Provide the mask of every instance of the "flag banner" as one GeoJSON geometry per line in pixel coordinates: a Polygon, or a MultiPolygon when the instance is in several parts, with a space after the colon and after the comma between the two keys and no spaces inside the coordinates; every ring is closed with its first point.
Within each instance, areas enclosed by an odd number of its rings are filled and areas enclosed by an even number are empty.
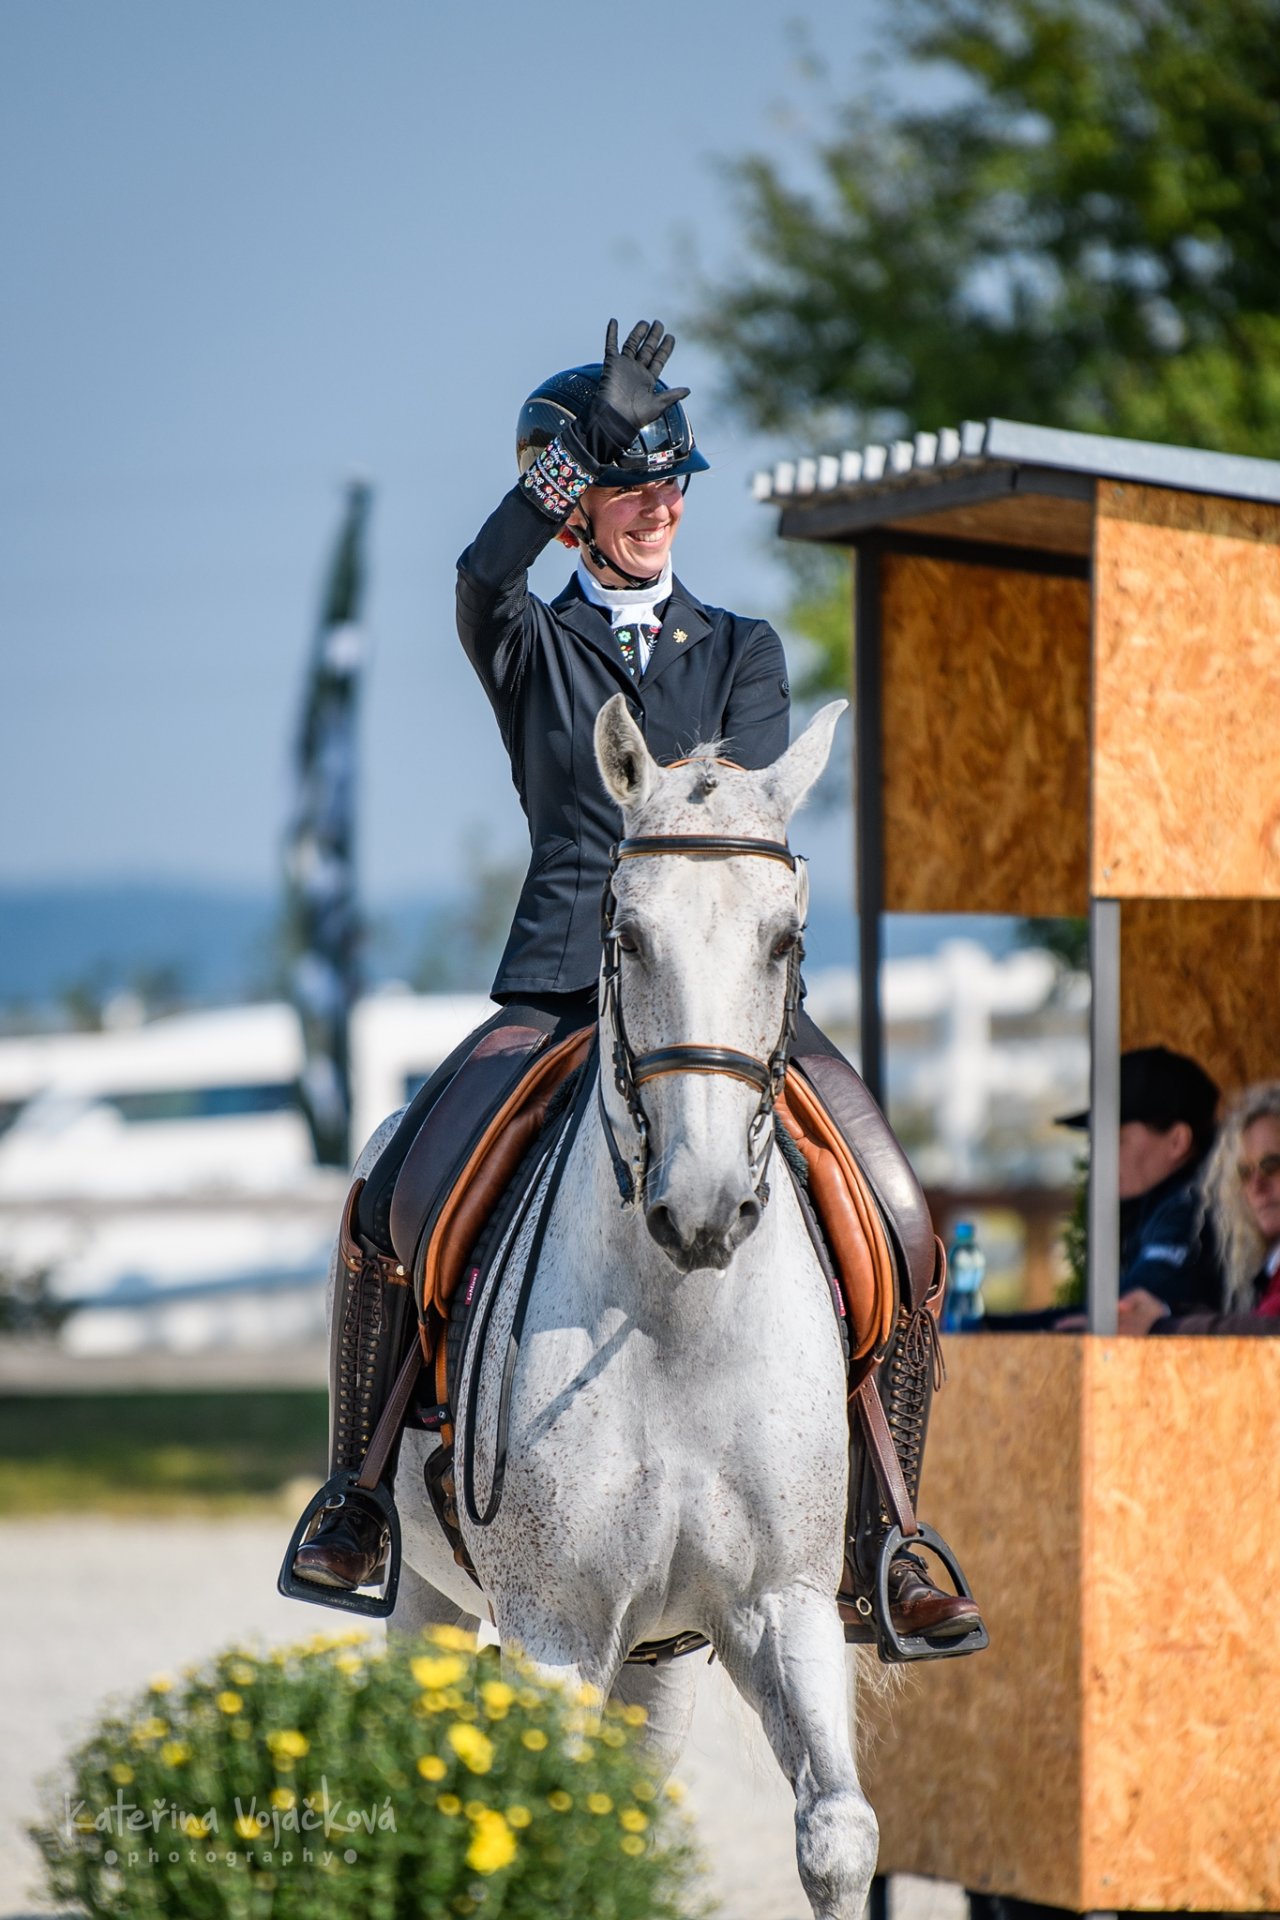
{"type": "Polygon", "coordinates": [[[369,487],[355,482],[348,489],[344,517],[326,586],[309,666],[296,757],[297,797],[286,850],[291,995],[301,1022],[304,1044],[301,1098],[320,1165],[349,1165],[351,1108],[349,1022],[360,984],[360,936],[355,860],[358,697],[367,644],[360,622],[364,585],[364,539],[370,503],[369,487]]]}

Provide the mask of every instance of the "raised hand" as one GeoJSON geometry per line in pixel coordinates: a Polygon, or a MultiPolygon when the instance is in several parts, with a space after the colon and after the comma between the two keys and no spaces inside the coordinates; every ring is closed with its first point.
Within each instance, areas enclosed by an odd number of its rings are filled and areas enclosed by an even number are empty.
{"type": "Polygon", "coordinates": [[[634,435],[690,394],[687,387],[656,393],[656,385],[674,347],[674,336],[664,331],[661,321],[636,323],[619,350],[617,319],[611,319],[607,327],[599,401],[612,409],[632,427],[634,435]]]}

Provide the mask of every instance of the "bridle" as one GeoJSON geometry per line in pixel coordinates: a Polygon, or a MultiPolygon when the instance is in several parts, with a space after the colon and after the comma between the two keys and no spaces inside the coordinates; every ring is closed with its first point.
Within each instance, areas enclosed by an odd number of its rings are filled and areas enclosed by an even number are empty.
{"type": "Polygon", "coordinates": [[[623,1157],[603,1097],[603,1060],[597,1094],[601,1121],[623,1204],[643,1206],[651,1158],[651,1129],[639,1089],[648,1081],[667,1074],[686,1072],[727,1075],[758,1088],[760,1097],[748,1130],[748,1156],[756,1177],[754,1191],[762,1207],[770,1195],[766,1177],[773,1140],[772,1118],[785,1078],[799,1011],[803,949],[800,928],[788,954],[783,1013],[779,1036],[767,1061],[734,1048],[679,1042],[636,1056],[628,1037],[623,1009],[620,935],[614,926],[617,904],[613,881],[623,860],[669,855],[703,858],[758,857],[783,863],[794,875],[801,859],[783,841],[710,835],[667,835],[625,838],[612,848],[602,902],[601,1024],[610,1023],[614,1037],[612,1060],[615,1088],[624,1101],[636,1135],[637,1151],[631,1163],[623,1157]]]}

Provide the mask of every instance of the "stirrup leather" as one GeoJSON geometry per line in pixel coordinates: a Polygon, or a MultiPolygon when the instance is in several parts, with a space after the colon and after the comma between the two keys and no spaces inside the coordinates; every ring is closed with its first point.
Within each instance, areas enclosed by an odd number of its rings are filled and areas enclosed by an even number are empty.
{"type": "Polygon", "coordinates": [[[953,1550],[936,1531],[918,1519],[916,1510],[931,1397],[944,1372],[936,1325],[929,1304],[902,1314],[883,1364],[884,1398],[869,1374],[851,1396],[874,1480],[863,1474],[863,1498],[867,1503],[850,1528],[849,1559],[855,1578],[853,1594],[840,1596],[841,1605],[851,1605],[859,1620],[846,1627],[846,1640],[874,1644],[886,1664],[957,1657],[986,1649],[990,1639],[982,1619],[964,1635],[949,1638],[923,1633],[900,1634],[891,1622],[889,1575],[893,1559],[905,1547],[924,1546],[943,1564],[958,1597],[970,1600],[974,1597],[953,1550]]]}

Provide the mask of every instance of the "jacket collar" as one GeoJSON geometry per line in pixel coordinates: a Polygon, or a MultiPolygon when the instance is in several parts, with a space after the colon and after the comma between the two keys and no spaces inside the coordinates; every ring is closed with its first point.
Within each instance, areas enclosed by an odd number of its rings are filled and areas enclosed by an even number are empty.
{"type": "MultiPolygon", "coordinates": [[[[673,577],[672,592],[647,669],[638,687],[642,693],[655,682],[673,661],[703,640],[713,627],[705,606],[686,589],[678,577],[673,577]]],[[[557,615],[616,669],[623,683],[635,687],[613,638],[607,613],[584,598],[575,575],[552,603],[557,615]]]]}

